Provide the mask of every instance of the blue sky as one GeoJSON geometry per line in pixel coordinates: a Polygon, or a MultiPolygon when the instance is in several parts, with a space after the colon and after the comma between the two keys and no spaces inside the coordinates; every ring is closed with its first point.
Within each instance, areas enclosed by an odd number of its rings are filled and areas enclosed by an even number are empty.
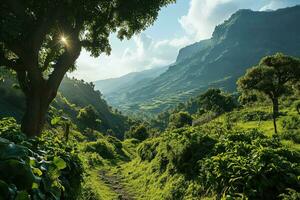
{"type": "Polygon", "coordinates": [[[138,34],[129,40],[119,41],[113,33],[110,38],[112,51],[110,56],[102,55],[98,58],[89,57],[89,53],[83,50],[77,62],[77,70],[69,75],[81,79],[88,81],[92,81],[121,76],[131,72],[140,71],[156,67],[168,65],[174,62],[180,48],[190,44],[210,37],[213,31],[215,26],[221,23],[229,17],[235,12],[240,9],[265,10],[272,9],[276,9],[300,4],[300,0],[177,0],[177,3],[162,9],[159,14],[157,21],[150,27],[142,33],[138,34]]]}

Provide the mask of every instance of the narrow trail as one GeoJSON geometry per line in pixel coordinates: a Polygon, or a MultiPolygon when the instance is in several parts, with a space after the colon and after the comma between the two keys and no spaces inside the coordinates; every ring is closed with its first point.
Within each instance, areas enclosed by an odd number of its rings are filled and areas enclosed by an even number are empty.
{"type": "Polygon", "coordinates": [[[134,200],[134,199],[126,190],[122,184],[119,177],[117,175],[113,175],[109,174],[110,173],[104,170],[99,171],[100,177],[104,182],[106,184],[118,195],[117,200],[134,200]]]}

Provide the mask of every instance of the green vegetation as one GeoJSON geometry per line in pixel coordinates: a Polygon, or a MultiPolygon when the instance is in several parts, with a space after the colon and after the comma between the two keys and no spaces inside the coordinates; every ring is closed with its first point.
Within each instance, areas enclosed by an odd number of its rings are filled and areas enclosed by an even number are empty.
{"type": "Polygon", "coordinates": [[[144,125],[139,125],[137,126],[132,126],[129,131],[125,132],[125,139],[129,139],[133,138],[139,140],[139,141],[143,141],[147,139],[149,137],[149,133],[148,133],[149,131],[147,129],[144,125]]]}
{"type": "Polygon", "coordinates": [[[273,121],[274,125],[275,133],[277,133],[276,119],[279,114],[278,102],[279,98],[289,91],[288,84],[292,84],[296,82],[300,79],[300,59],[295,58],[278,53],[273,56],[264,57],[260,62],[258,66],[252,68],[247,71],[246,75],[240,78],[237,83],[240,91],[248,93],[254,90],[262,93],[266,95],[271,99],[273,106],[273,121]]]}
{"type": "MultiPolygon", "coordinates": [[[[80,128],[84,129],[88,126],[80,121],[77,117],[81,111],[86,107],[93,107],[97,115],[97,122],[96,126],[88,127],[105,133],[109,130],[113,131],[117,137],[122,138],[124,134],[134,123],[129,117],[122,115],[119,111],[108,106],[101,93],[94,90],[94,86],[81,80],[72,79],[65,77],[59,89],[59,93],[50,106],[46,122],[50,124],[51,119],[55,119],[59,121],[66,120],[61,118],[67,118],[76,123],[80,128]],[[101,123],[98,123],[100,119],[101,123]]],[[[0,71],[4,78],[4,82],[0,84],[0,90],[2,94],[0,97],[0,117],[14,117],[20,124],[22,120],[22,112],[25,108],[24,102],[25,97],[19,89],[12,88],[16,81],[14,76],[10,71],[5,70],[0,71]]]]}
{"type": "Polygon", "coordinates": [[[175,113],[170,116],[169,123],[169,127],[172,128],[180,128],[186,126],[191,126],[192,124],[193,119],[192,118],[190,114],[186,112],[177,112],[179,113],[175,113]]]}
{"type": "Polygon", "coordinates": [[[20,126],[16,124],[15,120],[11,118],[5,118],[0,121],[0,147],[1,151],[0,160],[0,199],[76,199],[80,194],[82,175],[82,167],[75,148],[69,143],[65,143],[56,136],[53,135],[48,132],[41,137],[36,139],[27,139],[25,135],[20,132],[20,126]]]}
{"type": "MultiPolygon", "coordinates": [[[[1,68],[0,77],[0,200],[128,200],[132,199],[151,200],[187,200],[214,199],[296,200],[300,198],[300,62],[298,58],[279,53],[264,57],[266,53],[277,51],[279,47],[284,46],[284,52],[294,55],[299,53],[298,37],[291,37],[282,43],[285,32],[281,31],[283,22],[295,23],[299,18],[299,6],[270,12],[239,11],[221,25],[217,26],[211,39],[200,42],[181,50],[176,63],[155,79],[153,74],[143,74],[148,80],[132,90],[130,85],[125,85],[134,101],[124,105],[130,110],[140,109],[141,113],[128,117],[108,105],[94,84],[65,77],[66,72],[75,68],[75,62],[82,48],[97,56],[111,51],[108,39],[111,32],[117,32],[120,39],[129,38],[154,23],[160,9],[176,0],[156,0],[141,4],[141,0],[87,1],[37,1],[21,1],[16,7],[15,1],[6,1],[0,5],[0,67],[10,68],[5,70],[1,68]],[[228,93],[236,89],[232,83],[238,79],[239,93],[228,93]],[[243,77],[244,71],[262,57],[260,64],[249,69],[243,77]],[[143,114],[143,110],[159,113],[156,117],[148,113],[143,114]],[[271,23],[265,23],[265,19],[272,19],[271,23]],[[272,39],[265,38],[272,33],[272,39]]],[[[284,26],[285,31],[299,36],[299,26],[284,26]]],[[[141,81],[131,80],[134,86],[141,81]]],[[[130,80],[130,75],[122,80],[130,80]]]]}
{"type": "Polygon", "coordinates": [[[299,153],[284,148],[276,138],[269,138],[258,131],[236,132],[223,130],[222,135],[212,134],[211,129],[193,128],[188,127],[167,132],[157,138],[142,143],[138,148],[138,157],[130,163],[123,166],[122,171],[128,182],[133,188],[137,188],[138,199],[201,199],[207,197],[221,199],[274,199],[291,189],[299,191],[299,182],[297,177],[299,174],[299,153]]]}
{"type": "MultiPolygon", "coordinates": [[[[16,120],[12,118],[4,118],[0,120],[0,196],[6,199],[86,199],[90,200],[145,199],[153,200],[172,199],[298,199],[300,190],[300,147],[299,128],[300,121],[297,104],[299,97],[299,92],[296,87],[291,87],[289,93],[285,93],[279,98],[278,133],[273,135],[271,101],[258,93],[249,101],[240,101],[246,104],[239,104],[237,100],[247,97],[223,92],[219,89],[210,89],[185,103],[181,103],[175,108],[163,113],[148,122],[140,120],[134,121],[109,108],[99,93],[93,91],[93,85],[76,80],[66,79],[68,87],[63,84],[63,88],[51,107],[47,122],[48,127],[40,137],[28,138],[22,133],[16,120]],[[85,97],[74,97],[71,91],[65,91],[74,83],[82,88],[80,94],[90,94],[85,97]],[[118,120],[117,124],[126,124],[126,128],[110,129],[111,120],[118,120]],[[100,105],[88,98],[92,94],[99,99],[100,105]],[[110,121],[104,116],[111,116],[110,121]],[[124,132],[113,132],[124,129],[124,132]],[[105,115],[103,111],[109,111],[105,115]]],[[[13,90],[7,85],[1,87],[6,91],[13,90]]],[[[7,78],[4,83],[14,79],[7,78]]],[[[299,80],[295,78],[296,86],[299,80]]]]}
{"type": "Polygon", "coordinates": [[[100,126],[101,122],[102,121],[97,118],[99,117],[98,114],[97,115],[96,111],[90,104],[89,106],[82,108],[79,112],[77,116],[77,118],[80,122],[85,128],[96,129],[97,129],[97,126],[100,126]]]}

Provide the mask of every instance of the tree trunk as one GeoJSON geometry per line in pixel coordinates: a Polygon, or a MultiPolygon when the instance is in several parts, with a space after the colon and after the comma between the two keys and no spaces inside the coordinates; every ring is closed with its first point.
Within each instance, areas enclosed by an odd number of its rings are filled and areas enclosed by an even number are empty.
{"type": "Polygon", "coordinates": [[[50,102],[49,97],[45,91],[40,89],[31,93],[30,95],[27,95],[26,100],[26,110],[22,120],[21,127],[22,132],[24,132],[27,136],[32,137],[36,136],[40,134],[44,125],[46,117],[46,114],[48,110],[50,102]]]}
{"type": "Polygon", "coordinates": [[[272,100],[273,104],[273,121],[275,134],[279,133],[277,131],[276,117],[277,118],[279,111],[278,98],[275,98],[272,100]]]}

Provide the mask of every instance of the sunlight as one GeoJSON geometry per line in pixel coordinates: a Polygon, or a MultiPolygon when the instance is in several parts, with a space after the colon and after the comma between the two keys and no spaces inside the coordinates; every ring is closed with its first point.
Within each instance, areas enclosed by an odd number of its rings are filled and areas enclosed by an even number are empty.
{"type": "Polygon", "coordinates": [[[66,45],[68,44],[67,38],[66,37],[62,35],[60,39],[61,43],[62,43],[66,45]]]}

